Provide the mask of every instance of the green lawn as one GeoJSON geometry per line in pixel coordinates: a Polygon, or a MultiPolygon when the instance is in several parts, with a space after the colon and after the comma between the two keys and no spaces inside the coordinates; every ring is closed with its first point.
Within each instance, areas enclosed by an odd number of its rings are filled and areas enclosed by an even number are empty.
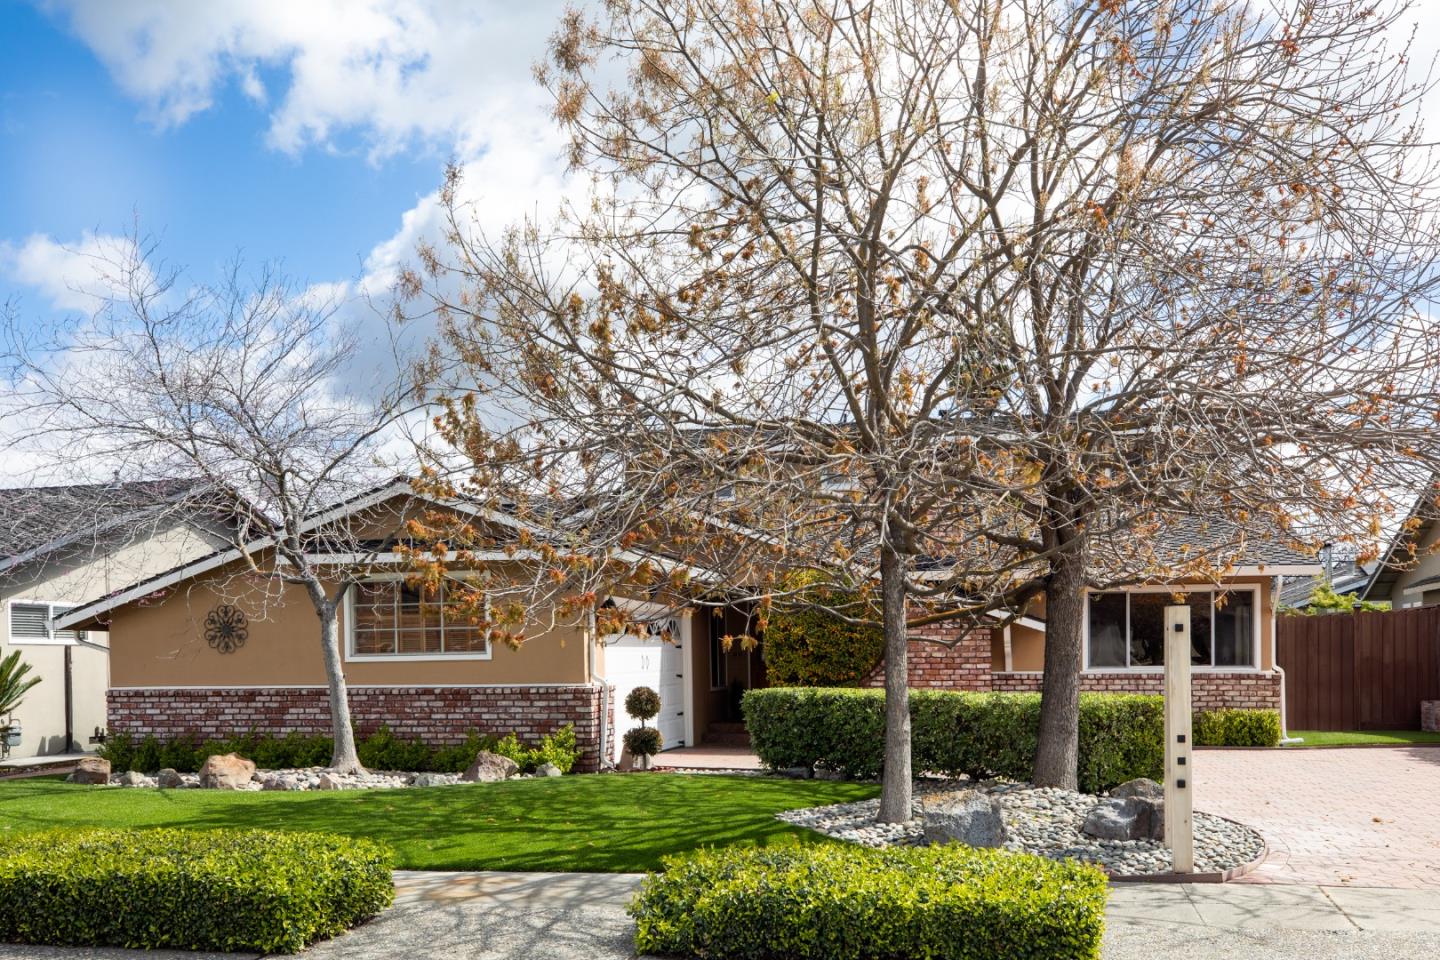
{"type": "Polygon", "coordinates": [[[414,869],[629,872],[657,867],[661,855],[700,847],[769,842],[786,836],[819,837],[775,821],[776,811],[862,799],[877,795],[878,787],[863,784],[701,775],[654,774],[648,775],[587,775],[417,789],[328,792],[239,792],[85,787],[47,778],[0,782],[0,833],[68,826],[214,828],[259,828],[325,831],[384,840],[396,848],[399,867],[414,869]]]}
{"type": "Polygon", "coordinates": [[[1317,746],[1364,745],[1385,745],[1425,743],[1440,743],[1440,733],[1405,730],[1395,731],[1363,731],[1351,732],[1321,731],[1291,731],[1289,736],[1304,739],[1302,744],[1288,744],[1285,746],[1301,748],[1317,746]]]}

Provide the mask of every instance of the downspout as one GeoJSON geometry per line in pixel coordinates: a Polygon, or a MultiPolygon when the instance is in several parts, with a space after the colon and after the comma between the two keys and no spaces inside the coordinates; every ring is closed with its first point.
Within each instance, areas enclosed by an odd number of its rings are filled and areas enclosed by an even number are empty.
{"type": "Polygon", "coordinates": [[[1272,667],[1280,679],[1280,703],[1279,708],[1281,731],[1280,745],[1302,743],[1304,738],[1293,738],[1288,735],[1286,707],[1286,674],[1278,659],[1278,608],[1284,584],[1284,575],[1275,577],[1273,584],[1273,595],[1271,599],[1271,649],[1272,667]]]}
{"type": "Polygon", "coordinates": [[[73,690],[72,675],[73,671],[72,648],[68,643],[63,650],[64,676],[65,747],[63,752],[67,754],[75,752],[75,747],[73,731],[73,690]]]}
{"type": "Polygon", "coordinates": [[[595,611],[592,606],[587,614],[590,642],[587,648],[587,656],[590,662],[589,668],[592,678],[600,684],[601,696],[601,703],[599,743],[599,760],[598,769],[603,770],[614,766],[608,750],[608,719],[610,711],[609,698],[609,685],[607,679],[597,672],[599,638],[595,611]]]}

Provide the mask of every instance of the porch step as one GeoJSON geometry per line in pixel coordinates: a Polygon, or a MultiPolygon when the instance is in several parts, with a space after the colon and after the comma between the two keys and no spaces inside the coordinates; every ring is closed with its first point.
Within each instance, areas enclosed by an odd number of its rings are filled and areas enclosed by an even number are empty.
{"type": "Polygon", "coordinates": [[[702,739],[702,743],[706,745],[743,747],[750,747],[750,738],[743,723],[725,722],[712,722],[708,727],[702,739]]]}

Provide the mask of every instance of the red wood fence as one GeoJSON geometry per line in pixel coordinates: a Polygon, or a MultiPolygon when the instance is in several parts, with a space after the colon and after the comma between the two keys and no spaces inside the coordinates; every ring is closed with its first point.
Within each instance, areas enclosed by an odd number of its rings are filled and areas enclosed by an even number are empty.
{"type": "Polygon", "coordinates": [[[1287,725],[1291,730],[1350,730],[1419,729],[1421,700],[1440,700],[1440,605],[1388,612],[1279,617],[1276,656],[1286,675],[1287,725]]]}

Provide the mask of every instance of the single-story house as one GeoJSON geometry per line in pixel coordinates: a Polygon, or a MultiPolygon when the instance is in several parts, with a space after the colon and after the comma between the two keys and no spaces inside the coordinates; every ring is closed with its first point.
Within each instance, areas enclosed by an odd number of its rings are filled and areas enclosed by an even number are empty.
{"type": "Polygon", "coordinates": [[[195,484],[161,481],[0,489],[0,658],[16,650],[41,682],[28,693],[12,719],[21,732],[11,752],[17,756],[55,755],[85,749],[95,730],[106,725],[106,697],[110,666],[107,634],[99,624],[80,629],[55,627],[54,619],[89,598],[110,593],[137,577],[148,576],[194,556],[210,553],[224,541],[223,519],[194,501],[195,484]]]}
{"type": "MultiPolygon", "coordinates": [[[[618,758],[620,734],[631,725],[622,705],[628,690],[643,683],[661,693],[662,711],[656,722],[668,747],[699,743],[713,721],[725,721],[734,686],[748,684],[748,653],[721,645],[730,612],[680,611],[646,598],[611,597],[608,601],[626,607],[634,626],[625,634],[599,636],[592,616],[578,621],[533,610],[536,627],[517,648],[489,641],[483,630],[447,620],[444,598],[421,594],[407,576],[410,560],[395,548],[406,540],[409,521],[435,509],[458,511],[500,545],[515,541],[521,522],[462,500],[439,501],[417,496],[409,483],[399,479],[314,518],[317,564],[336,569],[335,585],[353,580],[340,613],[343,664],[354,722],[363,734],[384,724],[399,735],[436,743],[459,742],[472,730],[532,739],[573,723],[582,752],[581,769],[596,769],[603,755],[618,758]],[[326,556],[324,525],[344,522],[356,531],[368,553],[326,556]]],[[[317,617],[302,587],[269,576],[273,555],[262,538],[245,548],[217,550],[68,611],[56,622],[64,629],[108,629],[111,653],[107,727],[112,734],[219,737],[248,732],[328,734],[330,723],[317,617]]],[[[517,562],[515,552],[499,547],[483,561],[497,565],[517,562]]]]}

